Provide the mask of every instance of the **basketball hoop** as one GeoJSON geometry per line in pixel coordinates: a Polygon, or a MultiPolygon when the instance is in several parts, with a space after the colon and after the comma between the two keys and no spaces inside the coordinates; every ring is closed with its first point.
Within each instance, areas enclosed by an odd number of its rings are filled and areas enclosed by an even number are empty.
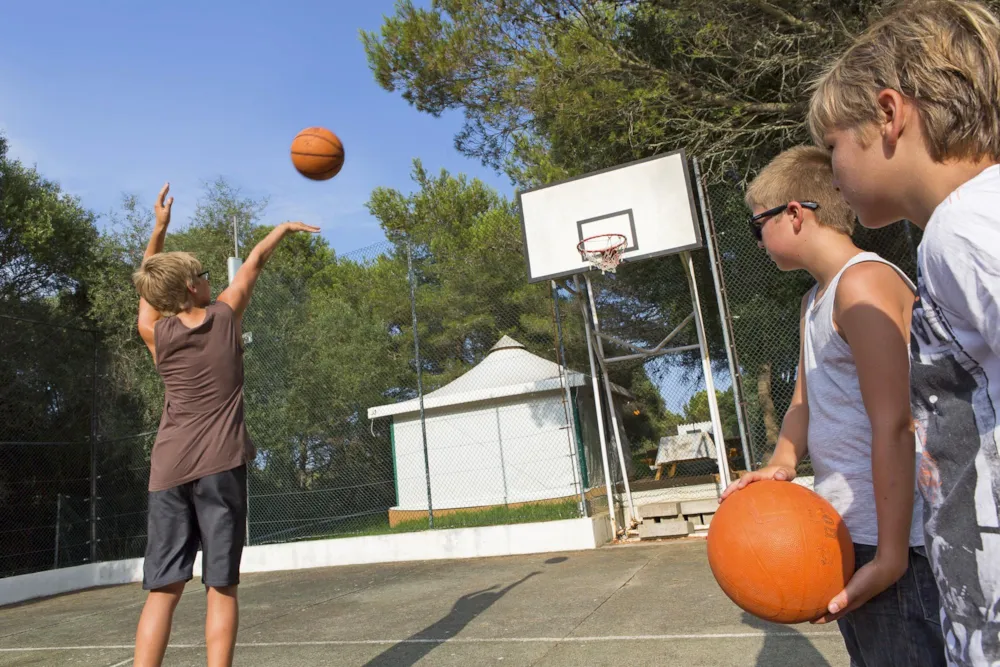
{"type": "Polygon", "coordinates": [[[582,258],[589,262],[595,267],[601,270],[602,274],[607,272],[614,273],[622,258],[628,239],[622,234],[611,233],[592,236],[584,239],[577,244],[577,248],[582,258]]]}

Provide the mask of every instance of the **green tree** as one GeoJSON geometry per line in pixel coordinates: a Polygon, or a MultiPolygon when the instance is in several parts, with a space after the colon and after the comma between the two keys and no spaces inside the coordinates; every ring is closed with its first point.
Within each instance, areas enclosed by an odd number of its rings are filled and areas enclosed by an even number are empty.
{"type": "Polygon", "coordinates": [[[495,166],[506,166],[522,181],[551,180],[555,172],[580,173],[679,148],[704,158],[708,171],[716,177],[731,171],[745,177],[783,146],[807,140],[802,122],[810,81],[824,62],[847,45],[881,3],[876,0],[828,2],[753,0],[683,0],[668,3],[640,0],[579,3],[571,0],[437,0],[425,9],[403,0],[378,32],[364,32],[362,38],[375,79],[387,90],[398,90],[415,108],[437,115],[449,110],[462,110],[467,122],[455,141],[460,150],[495,166]]]}
{"type": "MultiPolygon", "coordinates": [[[[739,430],[732,390],[723,391],[716,390],[716,398],[719,409],[724,438],[739,437],[739,430]]],[[[688,423],[711,422],[711,415],[708,400],[708,394],[706,390],[702,390],[693,395],[683,407],[684,418],[688,423]]]]}
{"type": "Polygon", "coordinates": [[[78,199],[62,192],[58,184],[46,179],[37,171],[8,156],[6,139],[0,134],[0,268],[0,301],[10,305],[14,302],[55,296],[62,292],[67,296],[79,288],[90,264],[97,235],[94,216],[80,205],[78,199]]]}

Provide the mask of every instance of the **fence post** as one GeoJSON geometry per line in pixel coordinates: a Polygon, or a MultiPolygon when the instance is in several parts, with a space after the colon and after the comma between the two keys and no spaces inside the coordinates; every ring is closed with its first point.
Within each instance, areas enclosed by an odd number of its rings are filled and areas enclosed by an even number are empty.
{"type": "MultiPolygon", "coordinates": [[[[706,241],[712,273],[724,342],[730,372],[734,403],[746,470],[753,470],[753,462],[750,455],[751,445],[749,441],[750,434],[746,424],[747,419],[742,381],[742,373],[739,365],[724,279],[721,264],[721,255],[715,242],[716,231],[705,184],[702,179],[697,159],[692,160],[700,206],[702,210],[706,241]]],[[[724,434],[719,433],[718,440],[725,449],[724,434]]]]}
{"type": "Polygon", "coordinates": [[[558,299],[558,292],[556,282],[550,280],[553,302],[553,310],[557,333],[557,346],[560,380],[563,384],[564,392],[563,399],[567,433],[572,461],[571,466],[580,497],[580,516],[587,517],[586,490],[583,483],[583,473],[580,462],[581,453],[580,448],[582,443],[577,441],[572,415],[572,396],[568,380],[568,372],[558,299]]]}
{"type": "Polygon", "coordinates": [[[58,569],[59,563],[60,526],[61,520],[61,494],[57,492],[56,501],[57,499],[56,508],[55,531],[54,560],[52,569],[58,569]]]}
{"type": "Polygon", "coordinates": [[[92,406],[90,424],[90,501],[89,505],[90,521],[90,563],[97,562],[97,532],[96,528],[97,516],[97,437],[98,433],[97,418],[98,390],[99,355],[99,341],[98,332],[94,330],[93,335],[94,352],[93,357],[92,406]]]}
{"type": "Polygon", "coordinates": [[[415,361],[416,368],[419,408],[419,415],[424,456],[428,509],[429,528],[433,528],[433,515],[431,485],[429,469],[429,458],[424,407],[424,394],[422,382],[422,362],[420,357],[415,285],[415,277],[412,258],[412,243],[408,236],[407,244],[408,279],[410,288],[410,295],[415,361]]]}

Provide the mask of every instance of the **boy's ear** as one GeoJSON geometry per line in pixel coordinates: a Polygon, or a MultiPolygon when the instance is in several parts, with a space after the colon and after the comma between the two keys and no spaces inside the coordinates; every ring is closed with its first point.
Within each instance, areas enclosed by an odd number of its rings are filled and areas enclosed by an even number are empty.
{"type": "Polygon", "coordinates": [[[803,225],[806,210],[798,201],[791,201],[788,206],[787,211],[791,216],[791,222],[793,229],[796,233],[800,232],[803,225]]]}
{"type": "Polygon", "coordinates": [[[890,147],[894,148],[903,132],[911,110],[902,94],[891,88],[881,90],[877,96],[880,117],[879,122],[882,138],[890,147]]]}

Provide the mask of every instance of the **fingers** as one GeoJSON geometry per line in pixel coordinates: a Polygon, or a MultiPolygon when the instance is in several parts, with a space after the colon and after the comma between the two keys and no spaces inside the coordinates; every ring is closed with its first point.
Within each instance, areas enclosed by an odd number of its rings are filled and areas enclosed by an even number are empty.
{"type": "MultiPolygon", "coordinates": [[[[166,196],[169,191],[169,181],[161,188],[156,201],[158,207],[164,207],[164,200],[166,196]]],[[[172,204],[172,197],[170,201],[172,204]]]]}
{"type": "Polygon", "coordinates": [[[166,209],[168,213],[169,212],[171,208],[174,201],[174,199],[172,196],[166,201],[165,208],[166,209]]]}

